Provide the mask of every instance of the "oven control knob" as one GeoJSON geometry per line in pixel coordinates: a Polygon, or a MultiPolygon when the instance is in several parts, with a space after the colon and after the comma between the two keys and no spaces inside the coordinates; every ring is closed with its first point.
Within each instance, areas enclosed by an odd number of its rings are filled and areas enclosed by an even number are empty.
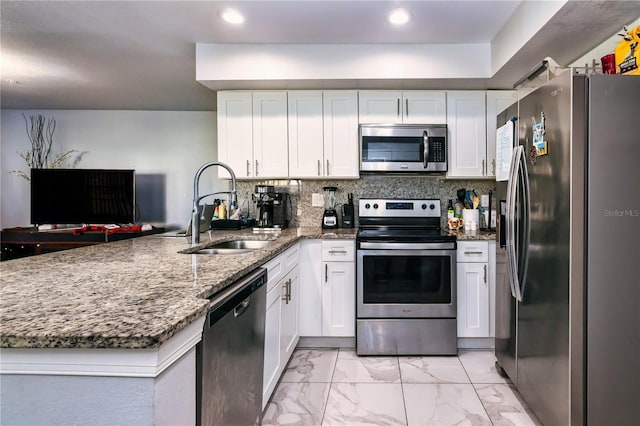
{"type": "Polygon", "coordinates": [[[377,203],[374,203],[373,208],[376,209],[379,207],[377,203]]]}
{"type": "Polygon", "coordinates": [[[432,210],[436,209],[435,208],[435,204],[430,204],[429,208],[432,210]]]}
{"type": "Polygon", "coordinates": [[[372,206],[368,203],[365,204],[365,209],[368,209],[372,206]]]}
{"type": "Polygon", "coordinates": [[[427,205],[426,204],[422,204],[422,206],[421,206],[423,210],[427,208],[427,205]]]}

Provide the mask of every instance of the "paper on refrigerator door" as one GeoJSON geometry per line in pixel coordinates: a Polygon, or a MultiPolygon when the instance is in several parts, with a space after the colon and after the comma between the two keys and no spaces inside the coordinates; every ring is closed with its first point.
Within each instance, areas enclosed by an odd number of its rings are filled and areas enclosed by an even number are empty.
{"type": "Polygon", "coordinates": [[[514,140],[514,123],[512,120],[508,120],[506,124],[497,129],[496,134],[496,181],[507,181],[508,179],[512,153],[514,140]]]}

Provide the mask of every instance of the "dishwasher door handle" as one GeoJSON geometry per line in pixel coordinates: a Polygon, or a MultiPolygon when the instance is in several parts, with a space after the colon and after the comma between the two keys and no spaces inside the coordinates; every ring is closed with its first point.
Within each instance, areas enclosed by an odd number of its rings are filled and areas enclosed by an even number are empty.
{"type": "Polygon", "coordinates": [[[234,317],[238,317],[242,315],[249,308],[251,300],[251,296],[248,297],[248,298],[243,301],[234,308],[234,317]]]}

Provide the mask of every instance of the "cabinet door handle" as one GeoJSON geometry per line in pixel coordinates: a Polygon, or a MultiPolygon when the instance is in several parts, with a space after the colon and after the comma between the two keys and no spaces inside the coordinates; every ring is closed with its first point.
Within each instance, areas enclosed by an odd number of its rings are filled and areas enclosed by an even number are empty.
{"type": "Polygon", "coordinates": [[[400,98],[398,98],[397,101],[397,116],[400,117],[400,98]]]}
{"type": "Polygon", "coordinates": [[[325,264],[325,283],[329,282],[328,281],[328,264],[325,264]]]}
{"type": "Polygon", "coordinates": [[[326,162],[326,176],[329,176],[329,159],[327,159],[326,162]]]}
{"type": "Polygon", "coordinates": [[[258,160],[255,160],[255,174],[257,177],[259,173],[258,170],[259,163],[258,160]]]}
{"type": "Polygon", "coordinates": [[[409,98],[405,99],[405,116],[409,117],[409,106],[408,99],[409,98]]]}
{"type": "Polygon", "coordinates": [[[317,170],[318,176],[321,176],[321,160],[318,159],[317,162],[317,170]]]}
{"type": "Polygon", "coordinates": [[[248,178],[250,175],[250,162],[248,159],[246,162],[246,174],[248,178]]]}
{"type": "Polygon", "coordinates": [[[486,285],[487,281],[487,265],[483,265],[484,273],[484,282],[486,285]]]}
{"type": "Polygon", "coordinates": [[[492,161],[492,174],[495,175],[496,173],[496,163],[494,158],[492,161]]]}
{"type": "Polygon", "coordinates": [[[483,158],[482,163],[482,173],[483,175],[487,174],[485,172],[485,161],[483,158]]]}
{"type": "Polygon", "coordinates": [[[288,303],[288,282],[284,282],[282,287],[284,292],[281,298],[282,301],[285,301],[285,303],[288,303]]]}
{"type": "Polygon", "coordinates": [[[481,251],[465,251],[464,254],[467,255],[481,255],[484,253],[481,251]]]}
{"type": "Polygon", "coordinates": [[[345,250],[329,250],[329,254],[345,254],[348,252],[345,250]]]}

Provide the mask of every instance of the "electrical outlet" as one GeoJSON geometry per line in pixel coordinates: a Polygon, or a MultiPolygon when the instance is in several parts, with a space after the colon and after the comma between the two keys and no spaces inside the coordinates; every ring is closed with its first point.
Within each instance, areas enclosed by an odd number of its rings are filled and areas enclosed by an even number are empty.
{"type": "Polygon", "coordinates": [[[324,198],[323,194],[319,193],[312,193],[312,207],[323,207],[324,205],[324,198]]]}
{"type": "Polygon", "coordinates": [[[487,195],[481,195],[481,206],[487,208],[489,207],[489,196],[487,195]]]}

